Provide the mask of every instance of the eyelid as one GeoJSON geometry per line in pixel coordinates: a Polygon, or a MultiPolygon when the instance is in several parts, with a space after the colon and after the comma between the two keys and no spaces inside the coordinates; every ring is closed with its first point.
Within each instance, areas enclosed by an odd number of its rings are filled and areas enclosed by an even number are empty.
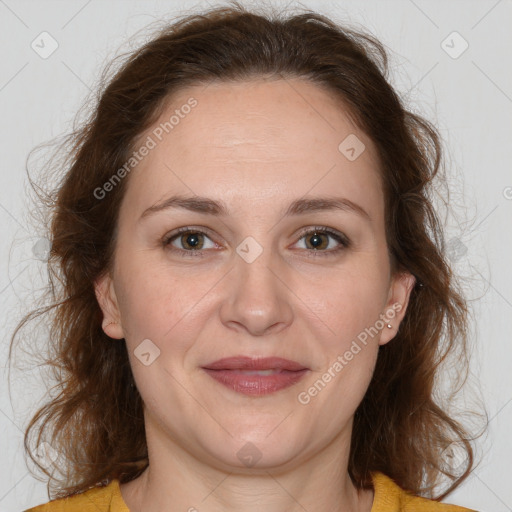
{"type": "Polygon", "coordinates": [[[205,257],[205,250],[186,250],[174,247],[171,246],[171,242],[182,234],[190,232],[195,233],[199,233],[204,235],[211,239],[214,244],[219,245],[210,234],[211,233],[210,229],[203,226],[199,227],[189,226],[183,226],[166,234],[161,240],[161,242],[164,248],[165,249],[182,254],[186,257],[205,257]]]}
{"type": "MultiPolygon", "coordinates": [[[[338,240],[338,242],[346,247],[350,247],[351,243],[350,239],[343,233],[333,228],[325,226],[309,226],[300,231],[298,235],[299,239],[303,238],[306,234],[313,233],[322,233],[330,236],[338,240]]],[[[320,252],[333,252],[331,251],[317,251],[320,252]]]]}
{"type": "Polygon", "coordinates": [[[161,241],[164,243],[168,243],[174,238],[183,233],[191,232],[195,232],[207,235],[213,241],[212,233],[210,229],[203,226],[184,226],[174,230],[169,233],[165,234],[161,241]]]}
{"type": "MultiPolygon", "coordinates": [[[[351,246],[351,241],[347,236],[335,229],[325,226],[309,226],[302,229],[294,236],[299,239],[294,243],[296,243],[308,234],[319,233],[327,235],[335,239],[340,244],[337,248],[326,250],[313,250],[303,249],[307,252],[315,256],[327,256],[335,254],[351,246]]],[[[185,226],[172,231],[162,237],[162,243],[165,248],[169,247],[172,241],[181,234],[189,232],[193,232],[203,234],[212,240],[215,244],[219,245],[211,235],[211,230],[203,226],[199,227],[191,226],[185,226]]],[[[184,253],[188,256],[204,256],[205,250],[186,250],[173,247],[172,250],[177,252],[184,253]]]]}

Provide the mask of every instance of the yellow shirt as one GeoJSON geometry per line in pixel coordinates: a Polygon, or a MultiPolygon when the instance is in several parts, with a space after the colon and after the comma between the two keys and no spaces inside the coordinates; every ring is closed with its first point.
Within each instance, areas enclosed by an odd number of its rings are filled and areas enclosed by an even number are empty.
{"type": "MultiPolygon", "coordinates": [[[[404,491],[383,473],[375,472],[372,476],[374,491],[374,499],[371,512],[477,512],[469,509],[453,505],[445,504],[409,494],[404,491]]],[[[58,499],[29,509],[23,512],[130,512],[122,497],[118,480],[114,479],[107,486],[93,488],[80,494],[65,498],[58,499]]]]}

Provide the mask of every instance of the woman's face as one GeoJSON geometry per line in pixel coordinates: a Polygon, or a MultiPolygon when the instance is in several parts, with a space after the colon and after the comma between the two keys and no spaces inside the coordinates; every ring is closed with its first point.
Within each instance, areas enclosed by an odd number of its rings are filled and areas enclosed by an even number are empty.
{"type": "MultiPolygon", "coordinates": [[[[385,235],[383,194],[374,144],[346,116],[339,103],[317,86],[299,79],[222,83],[190,87],[175,95],[159,120],[139,138],[140,161],[125,179],[129,180],[119,215],[114,271],[96,282],[97,293],[106,321],[118,321],[104,329],[112,338],[125,338],[133,374],[144,402],[147,442],[156,457],[183,449],[200,459],[227,468],[250,466],[268,467],[304,461],[336,440],[348,449],[353,416],[370,382],[380,345],[393,339],[405,310],[414,279],[409,273],[395,278],[391,275],[385,235]],[[256,375],[225,365],[225,371],[204,370],[220,359],[242,356],[252,359],[278,357],[294,362],[306,370],[256,375]]],[[[270,362],[263,366],[269,370],[280,365],[270,362]]]]}

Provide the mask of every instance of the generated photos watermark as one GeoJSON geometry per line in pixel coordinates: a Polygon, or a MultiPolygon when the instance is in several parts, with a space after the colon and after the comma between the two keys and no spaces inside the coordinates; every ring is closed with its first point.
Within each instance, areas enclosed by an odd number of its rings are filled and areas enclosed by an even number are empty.
{"type": "Polygon", "coordinates": [[[96,199],[101,200],[105,198],[107,194],[113,190],[118,183],[130,173],[132,169],[144,159],[163,139],[165,135],[170,133],[192,110],[198,103],[195,98],[191,97],[179,109],[175,109],[174,113],[168,120],[157,125],[147,137],[143,144],[137,150],[133,151],[130,157],[102,186],[94,189],[94,195],[96,199]]]}
{"type": "Polygon", "coordinates": [[[300,392],[297,397],[300,404],[306,405],[325,388],[328,383],[337,376],[362,349],[361,345],[366,346],[369,340],[378,334],[386,325],[388,321],[394,318],[397,312],[401,311],[402,307],[401,303],[395,303],[387,310],[385,314],[381,314],[379,319],[372,326],[361,331],[352,342],[349,349],[345,351],[343,355],[339,355],[336,359],[315,383],[305,391],[300,392]]]}

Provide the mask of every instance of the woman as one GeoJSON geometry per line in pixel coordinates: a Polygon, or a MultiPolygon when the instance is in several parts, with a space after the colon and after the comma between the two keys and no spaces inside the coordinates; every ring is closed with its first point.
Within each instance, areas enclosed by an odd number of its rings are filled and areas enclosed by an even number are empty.
{"type": "Polygon", "coordinates": [[[386,53],[379,42],[311,12],[285,18],[252,13],[236,4],[175,22],[130,57],[104,89],[89,122],[73,135],[72,161],[52,208],[50,268],[54,291],[54,329],[62,393],[38,411],[26,431],[26,449],[30,432],[38,426],[37,446],[59,456],[38,464],[49,476],[52,467],[63,474],[55,501],[30,509],[34,511],[298,511],[461,511],[469,509],[438,503],[468,476],[474,463],[469,434],[434,399],[434,383],[442,359],[457,349],[465,350],[467,311],[440,246],[442,232],[430,200],[431,183],[441,167],[439,135],[430,123],[406,110],[386,79],[386,53]],[[451,479],[447,490],[436,492],[444,477],[451,479]],[[52,437],[43,440],[52,423],[52,437]]]}

